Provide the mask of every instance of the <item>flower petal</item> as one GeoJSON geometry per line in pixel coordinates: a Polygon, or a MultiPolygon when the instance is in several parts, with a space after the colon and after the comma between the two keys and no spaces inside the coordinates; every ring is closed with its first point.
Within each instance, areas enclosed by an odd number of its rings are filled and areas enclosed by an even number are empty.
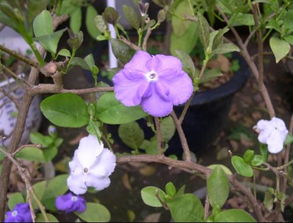
{"type": "Polygon", "coordinates": [[[173,78],[165,78],[164,76],[160,78],[160,82],[165,85],[168,86],[170,93],[169,99],[171,100],[174,105],[177,105],[185,103],[191,96],[193,91],[193,86],[192,81],[189,76],[185,72],[181,71],[179,75],[178,75],[173,78]]]}
{"type": "Polygon", "coordinates": [[[69,189],[69,190],[78,195],[86,193],[87,189],[87,187],[85,183],[84,176],[82,175],[70,175],[67,180],[67,185],[69,189]]]}
{"type": "Polygon", "coordinates": [[[72,209],[73,201],[71,200],[72,194],[70,193],[63,195],[57,197],[55,201],[55,205],[58,210],[70,212],[71,211],[68,211],[72,209]]]}
{"type": "Polygon", "coordinates": [[[146,52],[144,51],[137,51],[130,61],[126,64],[125,64],[124,68],[131,71],[138,71],[147,72],[149,71],[147,67],[146,66],[147,62],[152,59],[152,56],[146,52]]]}
{"type": "Polygon", "coordinates": [[[135,106],[140,104],[143,96],[149,85],[149,84],[143,75],[142,79],[136,80],[134,81],[127,78],[125,74],[128,71],[122,70],[115,75],[113,79],[114,85],[114,87],[115,97],[126,106],[135,106]]]}
{"type": "Polygon", "coordinates": [[[97,177],[91,174],[88,174],[86,177],[86,185],[89,187],[93,187],[98,191],[102,190],[106,188],[110,185],[110,178],[108,177],[97,177]]]}
{"type": "Polygon", "coordinates": [[[115,168],[116,164],[116,157],[110,150],[106,149],[103,150],[103,151],[96,162],[89,170],[89,174],[91,174],[98,177],[107,177],[110,175],[111,175],[115,168]]]}
{"type": "Polygon", "coordinates": [[[279,131],[276,131],[272,132],[270,136],[267,140],[267,143],[269,152],[275,154],[281,152],[283,148],[284,140],[283,140],[281,135],[277,132],[279,131]]]}
{"type": "Polygon", "coordinates": [[[88,168],[92,166],[90,165],[93,165],[97,157],[98,156],[99,156],[103,149],[103,143],[98,141],[97,137],[92,135],[88,135],[88,136],[81,139],[79,145],[78,149],[76,150],[74,155],[78,160],[82,166],[84,168],[88,168]]]}
{"type": "Polygon", "coordinates": [[[162,117],[166,116],[172,112],[173,106],[171,101],[164,100],[164,98],[160,97],[160,96],[157,92],[154,84],[153,84],[149,86],[153,89],[151,89],[151,95],[148,97],[143,99],[141,104],[144,111],[153,116],[158,117],[162,117]]]}
{"type": "Polygon", "coordinates": [[[160,54],[153,56],[153,61],[157,61],[155,71],[157,71],[159,73],[163,72],[167,70],[173,70],[173,72],[183,71],[182,70],[182,64],[180,60],[177,57],[164,55],[160,54]]]}

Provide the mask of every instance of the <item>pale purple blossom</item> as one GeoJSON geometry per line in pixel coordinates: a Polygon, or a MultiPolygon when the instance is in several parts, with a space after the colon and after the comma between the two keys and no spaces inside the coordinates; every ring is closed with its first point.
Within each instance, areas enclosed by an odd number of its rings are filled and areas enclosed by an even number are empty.
{"type": "Polygon", "coordinates": [[[77,195],[75,195],[69,192],[69,193],[57,197],[55,201],[55,205],[58,210],[65,211],[66,213],[75,212],[75,211],[80,212],[84,212],[86,209],[86,203],[85,199],[81,196],[77,195]]]}
{"type": "Polygon", "coordinates": [[[110,176],[114,170],[116,165],[116,158],[114,154],[109,150],[104,148],[103,142],[98,141],[97,137],[92,135],[88,136],[83,138],[80,141],[78,149],[75,150],[73,159],[69,162],[70,174],[67,180],[67,185],[70,191],[71,191],[78,195],[86,193],[88,187],[92,187],[99,191],[104,189],[110,185],[110,176]]]}
{"type": "Polygon", "coordinates": [[[15,205],[14,209],[10,211],[6,212],[6,214],[4,222],[32,222],[32,216],[31,218],[30,208],[28,203],[20,203],[16,205],[15,205]]]}
{"type": "Polygon", "coordinates": [[[173,105],[179,105],[185,103],[190,97],[192,95],[193,89],[192,81],[188,75],[188,74],[183,71],[181,61],[177,58],[173,56],[168,56],[159,54],[153,56],[144,51],[137,51],[133,58],[113,77],[115,97],[126,106],[134,106],[141,105],[144,111],[153,116],[158,117],[166,116],[171,113],[173,109],[173,105]]]}
{"type": "Polygon", "coordinates": [[[256,126],[252,127],[259,133],[258,140],[258,141],[264,144],[268,144],[268,151],[271,153],[278,153],[283,150],[285,140],[287,136],[288,132],[288,131],[284,122],[281,118],[274,117],[270,120],[260,120],[258,121],[256,126]]]}

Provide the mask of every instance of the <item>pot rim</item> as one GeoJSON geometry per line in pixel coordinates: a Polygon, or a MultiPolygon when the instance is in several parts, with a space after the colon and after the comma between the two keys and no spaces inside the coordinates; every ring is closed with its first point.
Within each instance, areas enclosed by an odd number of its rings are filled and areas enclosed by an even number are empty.
{"type": "Polygon", "coordinates": [[[199,105],[213,102],[214,101],[218,100],[227,96],[235,93],[242,88],[250,76],[250,71],[248,66],[246,62],[242,56],[238,53],[234,53],[232,58],[238,60],[239,62],[240,67],[238,71],[236,71],[230,80],[222,85],[216,88],[201,92],[197,92],[195,93],[191,102],[191,105],[199,105]]]}

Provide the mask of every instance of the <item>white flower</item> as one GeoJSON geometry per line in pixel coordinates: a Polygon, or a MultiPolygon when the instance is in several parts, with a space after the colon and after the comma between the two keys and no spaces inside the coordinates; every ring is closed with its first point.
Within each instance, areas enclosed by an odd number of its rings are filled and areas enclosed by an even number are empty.
{"type": "Polygon", "coordinates": [[[253,127],[259,134],[258,138],[259,142],[263,143],[268,145],[268,151],[271,153],[278,153],[283,149],[283,145],[288,133],[288,131],[283,120],[275,117],[273,117],[270,121],[266,120],[262,120],[258,121],[256,126],[253,127]]]}
{"type": "Polygon", "coordinates": [[[77,195],[86,193],[88,187],[93,187],[97,190],[102,190],[110,185],[110,179],[109,177],[113,172],[116,165],[116,158],[114,154],[109,150],[104,148],[103,143],[97,140],[96,136],[90,135],[83,138],[80,141],[78,149],[75,151],[73,159],[69,162],[70,174],[67,180],[67,184],[69,189],[77,195]]]}

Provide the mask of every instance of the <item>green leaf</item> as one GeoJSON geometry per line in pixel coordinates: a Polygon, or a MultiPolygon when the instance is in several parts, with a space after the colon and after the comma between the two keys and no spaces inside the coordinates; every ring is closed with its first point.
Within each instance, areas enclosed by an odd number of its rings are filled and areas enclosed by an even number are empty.
{"type": "Polygon", "coordinates": [[[290,44],[284,40],[281,39],[275,36],[272,36],[270,39],[269,43],[275,57],[277,63],[282,59],[289,53],[290,49],[290,44]]]}
{"type": "Polygon", "coordinates": [[[240,13],[237,13],[233,14],[229,21],[229,25],[234,26],[251,26],[255,25],[254,19],[252,14],[242,13],[238,12],[240,13]]]}
{"type": "Polygon", "coordinates": [[[100,35],[101,34],[97,27],[96,26],[94,20],[95,18],[98,14],[95,8],[91,5],[90,4],[87,8],[86,15],[86,27],[88,31],[88,32],[92,38],[96,39],[98,35],[100,35]]]}
{"type": "Polygon", "coordinates": [[[272,210],[274,201],[274,197],[272,191],[268,190],[265,192],[265,194],[263,203],[266,209],[270,211],[272,210]]]}
{"type": "Polygon", "coordinates": [[[198,27],[199,37],[201,42],[204,47],[205,50],[207,50],[209,42],[210,36],[209,25],[207,21],[204,16],[198,13],[197,17],[198,19],[198,27]]]}
{"type": "Polygon", "coordinates": [[[92,54],[87,55],[84,59],[84,60],[87,64],[90,69],[91,72],[95,81],[96,84],[97,82],[97,75],[99,71],[98,67],[95,64],[94,58],[92,54]]]}
{"type": "Polygon", "coordinates": [[[103,94],[97,101],[96,104],[96,117],[103,122],[107,124],[123,124],[131,122],[147,116],[147,115],[139,106],[127,107],[121,104],[115,97],[114,93],[111,92],[103,94]]]}
{"type": "Polygon", "coordinates": [[[144,133],[142,129],[140,127],[137,122],[131,122],[129,123],[123,124],[119,126],[118,130],[118,134],[122,141],[128,146],[133,149],[137,150],[140,146],[144,140],[144,133]]]}
{"type": "Polygon", "coordinates": [[[67,174],[63,174],[55,177],[46,182],[46,188],[41,200],[47,209],[52,210],[56,210],[55,205],[55,201],[56,197],[65,193],[68,189],[66,181],[67,181],[68,176],[67,174]]]}
{"type": "Polygon", "coordinates": [[[220,44],[217,48],[212,51],[213,54],[223,54],[233,52],[238,52],[240,51],[239,47],[234,44],[230,43],[223,43],[225,44],[220,44]]]}
{"type": "Polygon", "coordinates": [[[203,220],[204,213],[204,209],[201,203],[201,202],[195,195],[191,194],[184,194],[180,196],[176,196],[173,200],[167,201],[167,204],[170,210],[172,218],[173,218],[174,222],[202,222],[203,220]]]}
{"type": "Polygon", "coordinates": [[[129,24],[134,28],[137,29],[139,28],[141,24],[141,20],[140,15],[137,14],[135,10],[131,7],[126,5],[123,5],[122,8],[124,15],[129,24]]]}
{"type": "Polygon", "coordinates": [[[176,189],[175,185],[171,182],[168,182],[165,186],[165,190],[168,195],[172,197],[176,194],[176,189]]]}
{"type": "Polygon", "coordinates": [[[89,66],[88,65],[86,61],[85,63],[85,60],[79,57],[76,57],[72,58],[72,59],[70,63],[70,67],[73,66],[79,66],[83,69],[86,70],[90,70],[89,66]]]}
{"type": "Polygon", "coordinates": [[[67,57],[71,57],[71,52],[67,49],[61,49],[57,54],[58,57],[59,55],[62,56],[67,57]]]}
{"type": "Polygon", "coordinates": [[[34,132],[30,133],[30,141],[35,144],[39,144],[43,146],[43,147],[47,147],[52,144],[54,140],[53,137],[49,136],[46,136],[38,132],[34,132]]]}
{"type": "Polygon", "coordinates": [[[48,97],[41,102],[40,107],[42,112],[46,118],[54,124],[61,127],[81,127],[87,124],[89,120],[89,116],[87,110],[87,106],[83,99],[79,96],[69,93],[62,94],[56,94],[48,97]]]}
{"type": "Polygon", "coordinates": [[[151,140],[144,140],[142,144],[140,145],[140,149],[146,150],[144,151],[148,154],[154,154],[152,155],[158,154],[157,145],[157,141],[156,137],[152,137],[151,140]]]}
{"type": "Polygon", "coordinates": [[[284,36],[284,40],[288,42],[289,44],[293,45],[293,35],[286,35],[288,36],[284,36]]]}
{"type": "Polygon", "coordinates": [[[252,177],[253,175],[253,170],[251,166],[244,161],[242,157],[238,156],[234,155],[236,156],[232,156],[231,161],[233,166],[238,174],[242,176],[248,177],[252,177]]]}
{"type": "Polygon", "coordinates": [[[289,145],[293,143],[293,135],[290,133],[289,132],[286,138],[284,143],[285,145],[289,145]]]}
{"type": "Polygon", "coordinates": [[[172,34],[173,33],[178,37],[180,37],[185,34],[186,31],[192,26],[194,26],[194,23],[191,22],[184,19],[187,16],[193,16],[193,11],[191,7],[190,6],[188,1],[181,1],[177,6],[175,9],[172,17],[171,20],[173,30],[172,34]]]}
{"type": "Polygon", "coordinates": [[[54,55],[56,54],[57,49],[59,41],[61,37],[66,29],[67,28],[60,30],[56,32],[46,35],[39,36],[34,39],[37,40],[38,40],[43,47],[48,51],[54,55]]]}
{"type": "MultiPolygon", "coordinates": [[[[37,198],[40,200],[42,199],[44,192],[45,194],[46,186],[46,181],[42,181],[40,182],[39,182],[33,185],[33,189],[37,198]]],[[[38,208],[38,206],[35,200],[36,199],[32,199],[32,204],[34,208],[34,209],[38,208]]]]}
{"type": "Polygon", "coordinates": [[[254,155],[252,160],[251,161],[251,165],[254,166],[259,166],[265,162],[266,161],[264,157],[265,156],[259,155],[254,155]]]}
{"type": "Polygon", "coordinates": [[[104,11],[102,15],[105,21],[107,21],[109,23],[114,25],[115,23],[116,25],[118,18],[119,20],[119,15],[117,11],[112,7],[107,7],[104,11]]]}
{"type": "Polygon", "coordinates": [[[176,129],[172,118],[169,116],[170,117],[163,118],[160,122],[161,128],[161,132],[163,141],[167,142],[172,138],[175,133],[175,131],[176,129]]]}
{"type": "Polygon", "coordinates": [[[256,222],[256,220],[249,214],[243,210],[239,209],[228,209],[230,210],[225,210],[216,215],[214,219],[215,222],[256,222]]]}
{"type": "Polygon", "coordinates": [[[45,160],[43,152],[40,148],[28,146],[26,147],[25,147],[15,154],[15,157],[18,158],[25,160],[40,162],[45,162],[45,160]]]}
{"type": "Polygon", "coordinates": [[[229,181],[227,176],[224,171],[220,166],[216,166],[212,171],[210,175],[207,180],[207,189],[209,201],[211,205],[214,209],[216,207],[220,208],[224,205],[229,195],[229,181]]]}
{"type": "Polygon", "coordinates": [[[35,36],[37,37],[51,35],[53,32],[53,24],[52,17],[49,11],[45,10],[44,10],[37,16],[36,17],[33,22],[33,28],[35,36]]]}
{"type": "Polygon", "coordinates": [[[199,75],[199,71],[196,68],[191,58],[186,52],[178,50],[175,50],[175,56],[177,56],[181,61],[183,65],[183,69],[186,73],[190,74],[189,75],[192,79],[199,75]]]}
{"type": "MultiPolygon", "coordinates": [[[[58,220],[54,215],[47,213],[47,216],[49,220],[49,222],[59,222],[58,220]]],[[[40,213],[38,214],[37,214],[36,218],[36,222],[45,222],[45,220],[44,216],[40,213]]]]}
{"type": "Polygon", "coordinates": [[[249,164],[250,164],[250,163],[254,157],[254,151],[249,149],[247,150],[246,150],[243,156],[244,161],[249,164]]]}
{"type": "Polygon", "coordinates": [[[110,40],[113,52],[115,56],[121,63],[125,64],[130,61],[130,60],[133,56],[135,52],[133,49],[132,49],[127,45],[120,40],[116,39],[112,39],[110,40]]]}
{"type": "Polygon", "coordinates": [[[78,217],[87,222],[109,222],[111,218],[111,216],[109,211],[104,205],[97,203],[87,202],[87,207],[86,211],[81,213],[77,212],[74,212],[78,217]]]}
{"type": "Polygon", "coordinates": [[[24,198],[22,194],[18,192],[10,194],[8,194],[8,206],[10,210],[13,210],[16,204],[20,203],[24,203],[25,202],[24,198]]]}
{"type": "Polygon", "coordinates": [[[77,8],[77,9],[73,11],[70,15],[70,28],[74,33],[78,33],[80,31],[82,19],[82,13],[81,8],[77,8]]]}
{"type": "Polygon", "coordinates": [[[222,168],[223,172],[224,171],[226,175],[232,175],[232,173],[230,169],[224,165],[220,164],[214,164],[207,166],[207,167],[213,170],[218,167],[222,168]]]}
{"type": "Polygon", "coordinates": [[[159,188],[152,186],[146,186],[148,187],[144,187],[141,191],[141,195],[142,199],[145,204],[150,206],[153,207],[162,207],[162,205],[161,201],[162,201],[164,201],[164,199],[166,195],[164,191],[163,191],[159,188]],[[159,198],[158,200],[158,196],[161,200],[160,202],[159,198]]]}

